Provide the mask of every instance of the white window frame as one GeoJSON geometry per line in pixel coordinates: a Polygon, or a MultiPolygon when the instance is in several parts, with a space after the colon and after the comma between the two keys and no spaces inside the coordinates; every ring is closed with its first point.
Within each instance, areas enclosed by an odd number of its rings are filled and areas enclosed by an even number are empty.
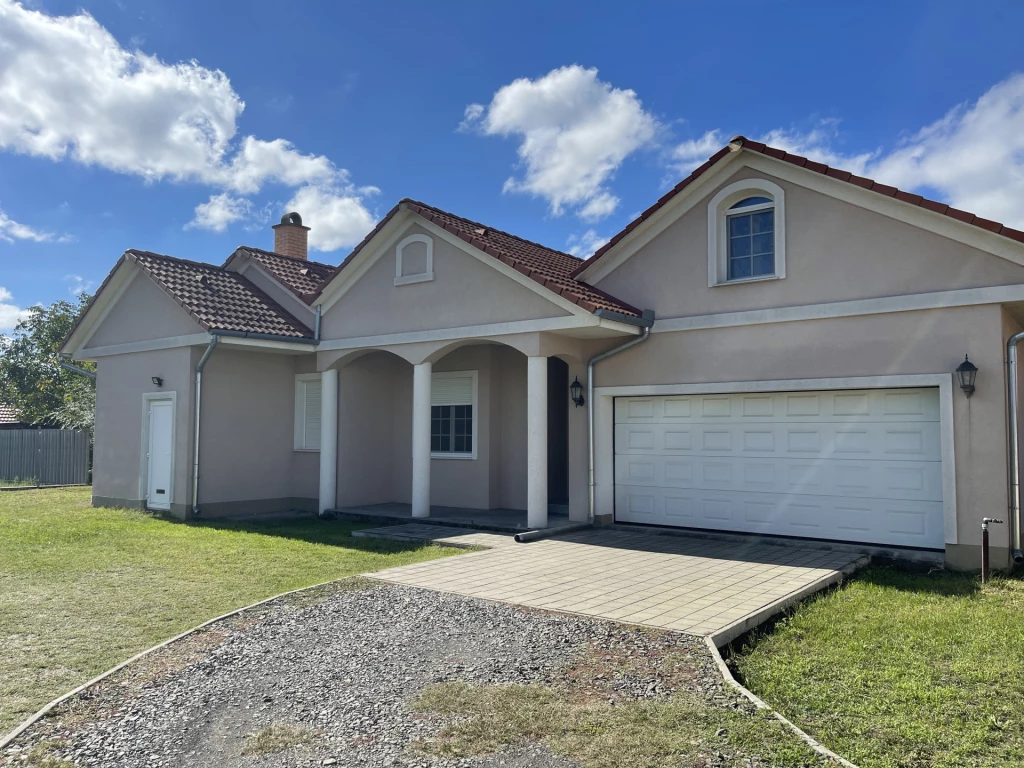
{"type": "Polygon", "coordinates": [[[428,236],[420,234],[413,234],[400,241],[396,247],[396,275],[394,281],[395,286],[406,285],[430,281],[434,280],[433,265],[433,240],[428,236]],[[424,243],[426,247],[426,271],[422,273],[403,275],[403,249],[413,243],[424,243]]]}
{"type": "MultiPolygon", "coordinates": [[[[471,403],[465,403],[472,406],[472,451],[467,453],[443,452],[431,452],[431,459],[477,460],[478,456],[478,448],[480,439],[479,424],[480,424],[478,402],[478,371],[473,369],[468,371],[455,371],[433,372],[431,384],[433,389],[434,382],[439,379],[450,378],[461,378],[470,377],[472,381],[472,392],[471,403]]],[[[430,408],[434,406],[433,401],[430,408]]]]}
{"type": "Polygon", "coordinates": [[[782,279],[786,277],[785,230],[785,193],[779,185],[763,179],[745,179],[726,186],[715,195],[708,204],[708,287],[714,287],[782,279]],[[728,244],[727,221],[731,206],[744,199],[753,196],[770,198],[772,203],[742,209],[742,213],[774,208],[774,251],[775,269],[772,274],[729,280],[728,275],[728,244]]]}
{"type": "MultiPolygon", "coordinates": [[[[322,373],[316,373],[296,374],[295,379],[294,420],[294,451],[316,453],[320,453],[320,447],[311,448],[307,447],[305,428],[306,383],[310,381],[322,381],[322,373]]],[[[321,416],[323,410],[321,401],[321,416]]]]}

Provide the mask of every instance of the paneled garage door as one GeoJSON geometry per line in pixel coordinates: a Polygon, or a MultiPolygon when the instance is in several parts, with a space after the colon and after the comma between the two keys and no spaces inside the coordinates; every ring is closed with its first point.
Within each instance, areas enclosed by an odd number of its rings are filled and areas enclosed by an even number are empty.
{"type": "Polygon", "coordinates": [[[924,388],[615,398],[615,441],[616,521],[940,549],[944,547],[941,457],[938,388],[924,388]]]}

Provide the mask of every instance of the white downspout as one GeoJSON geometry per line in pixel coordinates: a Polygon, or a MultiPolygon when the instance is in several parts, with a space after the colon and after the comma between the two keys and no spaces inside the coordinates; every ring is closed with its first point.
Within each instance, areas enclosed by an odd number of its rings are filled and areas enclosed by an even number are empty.
{"type": "Polygon", "coordinates": [[[1018,343],[1024,338],[1024,330],[1011,336],[1007,341],[1007,391],[1009,486],[1009,514],[1008,518],[1010,547],[1013,564],[1018,565],[1024,563],[1024,551],[1022,551],[1020,486],[1019,427],[1018,399],[1017,350],[1018,343]]]}
{"type": "Polygon", "coordinates": [[[644,342],[650,337],[651,327],[654,322],[654,311],[648,310],[643,313],[643,318],[646,324],[638,337],[631,339],[623,344],[592,357],[587,363],[587,402],[588,434],[588,519],[593,522],[595,510],[595,446],[594,401],[594,368],[597,363],[644,342]]]}
{"type": "Polygon", "coordinates": [[[192,511],[194,516],[200,516],[200,511],[198,504],[200,437],[200,420],[202,377],[204,367],[218,343],[219,339],[218,335],[213,335],[204,353],[196,367],[195,380],[195,408],[194,431],[194,453],[192,487],[192,511]]]}

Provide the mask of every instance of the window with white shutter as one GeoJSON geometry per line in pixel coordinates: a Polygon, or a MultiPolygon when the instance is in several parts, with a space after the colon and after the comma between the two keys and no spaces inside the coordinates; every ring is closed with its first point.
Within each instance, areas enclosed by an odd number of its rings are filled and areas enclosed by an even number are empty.
{"type": "Polygon", "coordinates": [[[431,396],[431,455],[436,458],[476,458],[476,436],[475,422],[477,399],[477,371],[462,371],[458,372],[437,372],[432,375],[431,396]]]}
{"type": "Polygon", "coordinates": [[[301,374],[296,376],[295,399],[295,437],[294,446],[295,450],[319,451],[320,447],[322,402],[321,403],[322,388],[321,373],[301,374]]]}

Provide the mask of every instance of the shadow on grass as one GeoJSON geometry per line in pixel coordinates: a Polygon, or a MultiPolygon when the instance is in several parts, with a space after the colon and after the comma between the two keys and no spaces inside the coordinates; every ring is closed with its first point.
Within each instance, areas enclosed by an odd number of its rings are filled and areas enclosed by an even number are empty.
{"type": "Polygon", "coordinates": [[[966,573],[902,564],[883,564],[869,566],[856,574],[849,582],[851,584],[859,582],[882,588],[952,597],[967,597],[977,593],[981,590],[980,576],[975,573],[966,573]]]}
{"type": "Polygon", "coordinates": [[[430,545],[423,542],[357,537],[350,535],[353,531],[377,527],[373,525],[322,520],[314,516],[304,518],[272,521],[193,520],[177,524],[216,530],[233,531],[285,538],[315,544],[320,544],[376,554],[390,554],[416,551],[430,545]]]}

